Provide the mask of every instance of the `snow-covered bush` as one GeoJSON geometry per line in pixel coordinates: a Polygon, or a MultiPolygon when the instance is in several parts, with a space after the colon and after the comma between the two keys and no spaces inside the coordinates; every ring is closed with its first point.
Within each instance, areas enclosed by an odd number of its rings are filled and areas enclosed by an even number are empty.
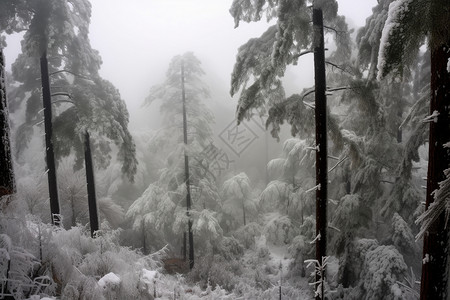
{"type": "Polygon", "coordinates": [[[245,226],[239,228],[231,234],[234,237],[247,249],[253,247],[255,244],[255,239],[261,235],[261,227],[258,223],[254,222],[250,222],[252,223],[249,223],[245,226]]]}
{"type": "Polygon", "coordinates": [[[312,249],[311,245],[307,242],[305,237],[302,235],[297,235],[293,240],[289,246],[288,250],[290,254],[294,259],[290,265],[290,274],[293,276],[298,276],[305,277],[306,273],[304,261],[308,258],[311,258],[312,254],[312,249]]]}
{"type": "Polygon", "coordinates": [[[22,299],[32,295],[40,295],[45,296],[54,293],[56,285],[52,279],[48,276],[48,272],[41,274],[40,269],[41,264],[38,259],[32,254],[22,247],[15,246],[9,236],[5,234],[0,234],[0,278],[2,280],[2,287],[0,297],[11,295],[16,299],[22,299]],[[6,282],[5,288],[3,285],[6,282]]]}
{"type": "Polygon", "coordinates": [[[409,294],[405,293],[402,283],[406,276],[407,267],[402,256],[394,246],[378,245],[377,240],[363,239],[357,239],[352,243],[352,247],[345,255],[341,257],[339,275],[341,284],[333,295],[333,299],[387,299],[391,300],[398,299],[408,299],[409,294]],[[343,259],[351,260],[351,263],[342,263],[343,259]]]}
{"type": "Polygon", "coordinates": [[[291,220],[288,216],[277,213],[269,213],[264,216],[264,224],[263,232],[266,236],[267,240],[275,245],[282,245],[289,244],[292,240],[296,234],[296,229],[291,220]]]}
{"type": "Polygon", "coordinates": [[[223,202],[222,206],[223,212],[225,216],[224,219],[226,227],[233,229],[236,229],[238,224],[243,224],[244,226],[248,223],[248,219],[254,217],[257,213],[257,209],[256,204],[252,197],[250,180],[246,174],[242,172],[225,181],[222,187],[223,202]]]}
{"type": "Polygon", "coordinates": [[[243,254],[244,252],[244,248],[242,245],[236,238],[232,237],[223,237],[220,241],[214,248],[214,252],[219,254],[224,258],[228,260],[236,259],[240,258],[243,254]]]}
{"type": "Polygon", "coordinates": [[[212,211],[208,209],[204,209],[201,211],[192,213],[194,221],[192,227],[193,232],[196,239],[196,248],[200,250],[197,254],[203,255],[204,254],[210,254],[213,245],[220,241],[223,235],[223,231],[221,227],[217,218],[217,213],[212,211]]]}
{"type": "Polygon", "coordinates": [[[217,285],[228,291],[232,291],[239,282],[238,276],[242,275],[242,268],[239,261],[226,259],[218,255],[198,259],[192,271],[188,274],[188,279],[192,282],[199,284],[202,288],[206,288],[208,285],[213,286],[217,285]]]}
{"type": "Polygon", "coordinates": [[[407,268],[402,256],[393,246],[380,246],[372,250],[371,250],[366,253],[363,267],[362,278],[362,287],[364,298],[362,299],[404,299],[402,296],[402,290],[397,282],[403,280],[406,274],[407,268]]]}
{"type": "Polygon", "coordinates": [[[376,240],[368,239],[357,239],[348,243],[344,253],[339,257],[339,261],[338,282],[341,283],[344,288],[348,288],[350,286],[355,286],[359,279],[362,271],[366,253],[378,247],[378,243],[376,240]]]}

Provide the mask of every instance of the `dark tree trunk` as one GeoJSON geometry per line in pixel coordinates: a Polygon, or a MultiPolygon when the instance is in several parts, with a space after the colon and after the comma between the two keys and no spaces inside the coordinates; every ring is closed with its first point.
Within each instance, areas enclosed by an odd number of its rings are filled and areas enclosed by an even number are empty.
{"type": "Polygon", "coordinates": [[[91,237],[94,237],[95,232],[99,230],[99,225],[97,205],[96,198],[95,183],[93,166],[91,150],[90,143],[90,136],[87,130],[85,133],[85,158],[86,180],[87,184],[88,204],[89,211],[90,225],[91,237]]]}
{"type": "Polygon", "coordinates": [[[75,207],[74,198],[74,194],[71,192],[70,198],[72,214],[71,226],[74,227],[76,226],[76,216],[75,207]]]}
{"type": "MultiPolygon", "coordinates": [[[[429,155],[427,181],[427,187],[426,210],[434,201],[433,191],[439,188],[438,183],[445,178],[444,170],[450,167],[450,151],[442,146],[450,140],[450,122],[449,118],[450,108],[450,95],[449,91],[450,83],[450,78],[447,68],[448,61],[450,57],[448,50],[450,44],[450,40],[448,45],[443,45],[431,51],[431,91],[430,114],[436,111],[438,112],[437,122],[430,122],[429,143],[429,155]]],[[[443,210],[440,215],[424,235],[423,256],[426,262],[422,264],[421,292],[421,299],[447,299],[448,295],[448,273],[449,227],[445,225],[445,213],[443,210]]]]}
{"type": "Polygon", "coordinates": [[[246,225],[246,215],[245,211],[244,198],[242,201],[243,218],[243,223],[245,227],[246,225]]]}
{"type": "MultiPolygon", "coordinates": [[[[316,260],[321,264],[323,259],[326,255],[326,247],[327,237],[326,233],[327,223],[327,175],[328,171],[327,166],[327,127],[326,122],[327,118],[326,113],[326,88],[324,43],[323,24],[323,14],[321,9],[314,7],[313,12],[314,40],[314,61],[315,83],[315,116],[316,138],[316,184],[318,187],[316,191],[316,235],[321,235],[316,241],[316,260]]],[[[321,274],[316,274],[316,282],[324,281],[325,271],[321,274]]],[[[320,288],[323,296],[323,284],[320,288]]],[[[319,296],[315,299],[323,299],[319,296]]],[[[319,282],[315,288],[318,288],[319,282]]]]}
{"type": "Polygon", "coordinates": [[[143,254],[146,255],[147,255],[146,240],[145,222],[145,221],[143,218],[142,223],[142,236],[143,250],[143,254]]]}
{"type": "MultiPolygon", "coordinates": [[[[192,221],[190,216],[191,202],[190,186],[189,163],[189,159],[185,149],[184,159],[185,161],[185,181],[187,194],[186,195],[186,199],[188,222],[189,256],[189,266],[191,270],[194,265],[194,249],[192,227],[192,221]]],[[[188,144],[187,133],[187,124],[186,107],[185,86],[184,69],[184,65],[182,61],[181,70],[181,82],[182,94],[183,116],[183,126],[184,142],[186,148],[188,144]]]]}
{"type": "Polygon", "coordinates": [[[49,192],[52,225],[61,225],[60,214],[60,209],[58,196],[55,159],[54,154],[52,136],[52,108],[50,86],[48,67],[47,54],[44,50],[40,60],[42,89],[44,114],[45,132],[46,158],[49,192]]]}
{"type": "Polygon", "coordinates": [[[183,244],[182,249],[183,259],[186,263],[187,257],[187,232],[183,232],[183,244]]]}
{"type": "MultiPolygon", "coordinates": [[[[5,60],[2,47],[0,50],[0,112],[1,140],[2,144],[0,148],[0,199],[4,196],[12,195],[15,191],[15,180],[13,170],[10,136],[9,115],[6,91],[6,83],[5,60]]],[[[2,206],[6,206],[10,200],[10,197],[5,197],[6,201],[5,203],[1,203],[0,210],[2,206]]]]}

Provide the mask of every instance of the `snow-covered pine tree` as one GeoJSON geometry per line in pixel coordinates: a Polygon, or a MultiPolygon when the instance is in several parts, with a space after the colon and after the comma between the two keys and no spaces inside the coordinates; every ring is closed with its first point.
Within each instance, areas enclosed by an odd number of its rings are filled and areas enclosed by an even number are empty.
{"type": "MultiPolygon", "coordinates": [[[[330,27],[337,21],[337,1],[283,1],[279,2],[263,1],[252,3],[240,0],[235,0],[230,10],[235,20],[236,28],[240,21],[259,21],[265,13],[268,19],[277,18],[277,24],[271,27],[258,39],[252,39],[240,48],[232,75],[231,94],[236,94],[242,88],[237,109],[237,116],[238,122],[242,121],[245,117],[249,117],[254,109],[258,109],[263,112],[284,100],[284,91],[281,81],[287,65],[297,63],[299,57],[306,52],[313,52],[315,59],[316,96],[315,115],[317,155],[316,172],[316,182],[318,187],[316,191],[317,235],[321,234],[322,239],[317,239],[317,260],[322,262],[322,257],[326,255],[326,233],[327,221],[326,212],[328,179],[327,158],[327,132],[326,125],[327,121],[324,44],[324,19],[330,27]],[[312,3],[312,17],[311,10],[307,6],[312,3]]],[[[272,110],[273,114],[278,114],[277,110],[272,110]]],[[[277,119],[283,120],[284,116],[277,119]]]]}
{"type": "Polygon", "coordinates": [[[232,177],[224,182],[222,188],[222,200],[223,198],[222,210],[226,216],[224,218],[227,224],[227,227],[235,229],[237,224],[241,224],[241,220],[244,227],[249,223],[248,218],[255,215],[257,211],[256,204],[252,198],[250,180],[246,174],[243,172],[232,177]]]}
{"type": "Polygon", "coordinates": [[[202,83],[201,77],[204,73],[200,66],[200,62],[191,51],[172,59],[168,69],[164,83],[152,87],[145,103],[149,105],[156,101],[161,101],[162,127],[151,140],[149,147],[156,152],[162,149],[173,149],[170,153],[164,152],[159,158],[164,162],[158,180],[150,185],[147,189],[129,208],[127,216],[135,220],[133,227],[137,230],[146,232],[150,231],[153,236],[157,236],[157,240],[176,247],[180,246],[178,235],[186,231],[188,220],[186,216],[186,204],[185,165],[184,154],[189,155],[189,177],[192,194],[191,213],[194,234],[204,234],[206,230],[211,230],[211,236],[221,233],[221,229],[217,228],[218,221],[216,212],[220,210],[221,205],[215,180],[217,176],[204,162],[205,153],[212,140],[212,134],[211,125],[214,121],[213,115],[202,101],[209,96],[208,88],[202,83]],[[184,79],[187,127],[187,146],[184,142],[182,94],[181,81],[181,62],[184,66],[184,79]],[[149,228],[162,229],[161,235],[149,228]]]}
{"type": "MultiPolygon", "coordinates": [[[[81,168],[84,156],[83,145],[83,135],[86,129],[91,133],[97,166],[107,166],[111,158],[111,141],[118,147],[118,157],[122,164],[122,171],[132,180],[136,170],[135,147],[128,129],[128,114],[125,105],[118,92],[111,83],[102,79],[98,73],[101,63],[101,59],[97,51],[91,48],[88,36],[91,11],[91,5],[87,0],[71,1],[60,1],[42,0],[32,2],[20,1],[1,1],[0,8],[3,14],[2,21],[6,25],[1,29],[7,33],[26,31],[22,45],[22,52],[12,66],[14,79],[20,84],[15,92],[16,97],[12,100],[27,103],[25,120],[17,132],[17,150],[20,151],[27,143],[34,130],[34,125],[40,122],[42,117],[39,112],[42,108],[39,104],[41,87],[35,79],[40,77],[40,58],[44,59],[42,65],[48,65],[50,92],[54,112],[60,112],[54,116],[53,123],[54,134],[52,142],[54,146],[56,157],[68,156],[73,150],[77,156],[76,167],[81,168]],[[45,64],[44,51],[49,59],[45,64]],[[66,103],[67,97],[71,98],[70,104],[66,103]]],[[[47,114],[51,110],[46,108],[47,114]]]]}
{"type": "MultiPolygon", "coordinates": [[[[359,254],[356,249],[363,237],[377,237],[382,243],[393,244],[401,255],[405,255],[407,261],[411,263],[416,254],[413,247],[406,248],[386,237],[390,227],[392,215],[397,212],[408,221],[404,232],[411,232],[410,228],[413,224],[413,215],[419,204],[419,191],[412,175],[412,162],[418,149],[417,138],[420,132],[403,125],[403,133],[399,129],[408,105],[413,105],[408,102],[410,81],[402,82],[393,78],[387,78],[381,83],[376,82],[379,41],[390,1],[380,1],[373,9],[373,15],[368,18],[365,25],[358,33],[356,42],[358,50],[356,64],[348,65],[349,76],[340,76],[341,83],[351,88],[342,97],[339,105],[332,108],[342,112],[338,123],[344,130],[347,140],[352,140],[353,155],[358,155],[345,163],[341,174],[344,178],[348,176],[349,180],[344,193],[343,189],[336,194],[337,206],[331,215],[332,225],[341,231],[333,231],[331,239],[331,247],[339,257],[340,263],[337,282],[345,288],[350,287],[355,297],[366,297],[367,290],[356,288],[362,279],[360,268],[353,265],[359,254]]],[[[405,80],[413,76],[405,76],[405,80]]]]}
{"type": "MultiPolygon", "coordinates": [[[[426,38],[431,55],[430,104],[430,110],[429,155],[427,181],[426,210],[435,202],[433,194],[435,190],[439,188],[439,183],[445,179],[444,171],[450,164],[450,152],[443,146],[450,140],[449,111],[448,101],[449,97],[450,73],[448,67],[450,40],[450,30],[448,23],[450,16],[450,3],[444,0],[426,1],[419,0],[415,1],[396,0],[389,7],[388,17],[384,26],[378,62],[379,78],[385,77],[388,73],[393,72],[401,73],[406,70],[426,38]],[[421,19],[415,16],[422,15],[421,19]]],[[[444,299],[449,295],[448,286],[449,272],[448,268],[449,244],[449,228],[446,224],[445,211],[441,211],[439,216],[427,227],[427,233],[424,237],[423,258],[421,288],[421,299],[444,299]]]]}

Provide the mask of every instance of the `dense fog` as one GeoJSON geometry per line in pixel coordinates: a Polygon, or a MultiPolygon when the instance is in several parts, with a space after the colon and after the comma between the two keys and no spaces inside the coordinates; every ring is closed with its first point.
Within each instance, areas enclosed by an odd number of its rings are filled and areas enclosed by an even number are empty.
{"type": "Polygon", "coordinates": [[[332,0],[129,1],[93,0],[0,0],[0,80],[2,144],[0,155],[0,299],[450,299],[449,220],[450,119],[448,106],[450,79],[450,3],[446,0],[374,0],[368,1],[332,0]]]}

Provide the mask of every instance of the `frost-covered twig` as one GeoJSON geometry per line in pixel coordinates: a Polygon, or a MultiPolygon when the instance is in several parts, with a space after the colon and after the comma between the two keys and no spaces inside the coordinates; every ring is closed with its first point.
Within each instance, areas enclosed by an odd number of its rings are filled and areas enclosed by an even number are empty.
{"type": "Polygon", "coordinates": [[[320,190],[320,186],[322,185],[319,184],[317,185],[312,188],[305,191],[306,194],[317,190],[320,190]]]}
{"type": "Polygon", "coordinates": [[[415,288],[416,284],[419,284],[420,286],[420,281],[417,281],[414,273],[412,268],[411,266],[410,271],[411,271],[410,276],[406,276],[405,279],[407,283],[408,284],[402,283],[404,282],[397,281],[397,284],[401,285],[406,291],[407,292],[416,299],[418,299],[420,298],[420,294],[419,293],[415,288]]]}
{"type": "MultiPolygon", "coordinates": [[[[65,92],[56,92],[51,94],[52,98],[54,96],[65,96],[71,99],[72,99],[72,97],[69,93],[65,92]]],[[[73,104],[74,104],[74,102],[66,100],[55,100],[57,101],[53,101],[52,103],[61,102],[69,102],[73,104]]]]}
{"type": "Polygon", "coordinates": [[[344,157],[340,160],[330,169],[327,171],[329,172],[333,171],[338,165],[345,161],[348,157],[349,156],[346,156],[344,157]]]}
{"type": "Polygon", "coordinates": [[[310,53],[314,53],[314,50],[306,50],[308,51],[304,51],[300,53],[293,56],[294,59],[298,58],[302,56],[310,53]]]}
{"type": "Polygon", "coordinates": [[[321,237],[320,231],[319,234],[309,243],[312,244],[316,243],[316,241],[320,241],[321,237]]]}
{"type": "Polygon", "coordinates": [[[42,124],[43,122],[44,124],[44,120],[40,120],[42,121],[39,121],[32,126],[37,126],[42,124]]]}
{"type": "Polygon", "coordinates": [[[336,205],[338,205],[339,201],[329,198],[328,200],[331,204],[336,205]]]}
{"type": "MultiPolygon", "coordinates": [[[[425,233],[431,225],[438,219],[441,214],[445,214],[445,222],[444,226],[447,227],[449,222],[450,216],[450,168],[443,171],[446,177],[443,181],[439,182],[439,189],[432,192],[434,200],[424,212],[416,219],[416,224],[422,223],[421,229],[417,235],[416,240],[420,239],[425,233]]],[[[450,142],[443,144],[444,148],[450,148],[450,142]]]]}
{"type": "Polygon", "coordinates": [[[331,223],[328,223],[328,228],[336,230],[337,232],[341,232],[341,230],[336,227],[335,228],[332,224],[331,226],[331,223]]]}
{"type": "Polygon", "coordinates": [[[318,298],[323,299],[324,295],[322,293],[322,289],[325,293],[326,290],[323,288],[325,284],[324,276],[329,256],[325,256],[323,257],[322,258],[322,262],[317,261],[319,260],[313,259],[305,260],[304,263],[307,263],[307,268],[311,266],[313,264],[315,264],[315,272],[312,273],[312,275],[318,275],[320,279],[310,283],[309,284],[309,285],[314,286],[316,286],[315,295],[315,297],[320,297],[318,298]]]}
{"type": "Polygon", "coordinates": [[[354,74],[345,69],[340,66],[328,61],[325,61],[325,63],[330,65],[334,68],[336,68],[351,75],[352,75],[354,74]]]}
{"type": "Polygon", "coordinates": [[[303,101],[303,104],[308,107],[312,109],[315,109],[315,105],[311,103],[309,103],[305,101],[303,101]]]}
{"type": "Polygon", "coordinates": [[[426,117],[422,120],[423,123],[432,122],[437,123],[438,119],[439,113],[436,109],[432,114],[426,117]]]}
{"type": "Polygon", "coordinates": [[[404,125],[411,119],[413,113],[419,105],[422,102],[428,99],[429,97],[428,95],[421,98],[413,104],[413,105],[410,109],[407,115],[400,125],[399,128],[400,131],[404,125]]]}

